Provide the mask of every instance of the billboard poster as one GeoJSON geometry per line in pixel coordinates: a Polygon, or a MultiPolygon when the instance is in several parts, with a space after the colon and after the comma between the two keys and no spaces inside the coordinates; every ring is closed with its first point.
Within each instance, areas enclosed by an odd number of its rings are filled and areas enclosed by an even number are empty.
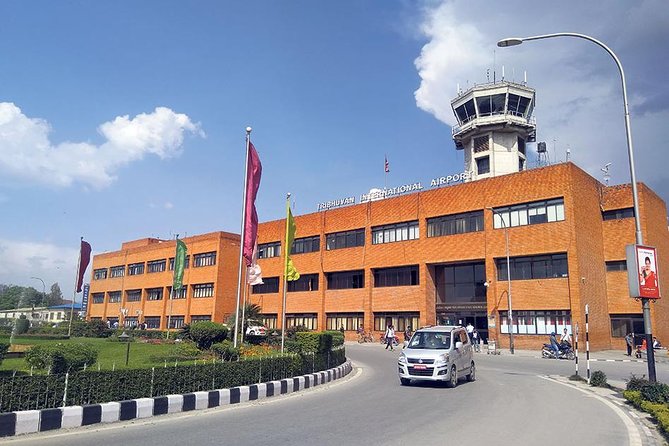
{"type": "Polygon", "coordinates": [[[627,255],[628,280],[630,292],[630,296],[636,298],[641,298],[660,299],[658,268],[656,248],[652,247],[639,245],[628,245],[626,250],[627,255]]]}

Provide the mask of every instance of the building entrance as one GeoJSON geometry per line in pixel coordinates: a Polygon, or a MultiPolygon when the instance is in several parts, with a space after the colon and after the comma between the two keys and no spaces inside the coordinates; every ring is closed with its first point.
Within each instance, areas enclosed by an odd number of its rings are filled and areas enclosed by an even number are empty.
{"type": "Polygon", "coordinates": [[[487,341],[489,336],[488,333],[488,319],[485,311],[455,311],[453,312],[445,312],[437,314],[437,322],[441,325],[457,325],[466,326],[471,323],[478,332],[482,343],[487,341]]]}

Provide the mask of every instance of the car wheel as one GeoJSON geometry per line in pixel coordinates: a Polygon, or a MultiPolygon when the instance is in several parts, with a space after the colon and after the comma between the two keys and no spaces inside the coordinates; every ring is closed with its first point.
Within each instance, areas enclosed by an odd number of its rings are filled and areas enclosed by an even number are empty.
{"type": "Polygon", "coordinates": [[[401,385],[406,386],[410,384],[410,379],[406,378],[400,378],[400,381],[401,385]]]}
{"type": "Polygon", "coordinates": [[[476,369],[474,361],[471,362],[470,370],[469,374],[466,375],[467,380],[471,382],[471,381],[475,381],[476,377],[476,369]]]}
{"type": "Polygon", "coordinates": [[[451,369],[450,378],[446,383],[448,388],[453,388],[457,386],[458,379],[457,374],[457,370],[455,365],[453,365],[451,369]]]}

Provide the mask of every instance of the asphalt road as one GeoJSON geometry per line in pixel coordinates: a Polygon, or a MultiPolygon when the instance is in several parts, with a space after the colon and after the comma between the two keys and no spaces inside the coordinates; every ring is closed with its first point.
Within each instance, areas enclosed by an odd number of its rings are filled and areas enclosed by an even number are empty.
{"type": "MultiPolygon", "coordinates": [[[[386,351],[380,344],[347,345],[347,353],[357,368],[347,378],[303,392],[242,405],[159,417],[143,420],[9,439],[4,443],[22,445],[138,445],[153,446],[182,445],[263,445],[408,445],[485,444],[508,445],[627,445],[629,436],[625,422],[616,411],[592,395],[544,378],[542,375],[559,374],[567,376],[573,373],[573,363],[518,356],[477,354],[477,380],[471,383],[463,381],[453,390],[440,385],[424,384],[400,387],[396,371],[397,352],[386,351]]],[[[624,379],[644,368],[646,364],[624,363],[598,363],[593,369],[601,369],[614,379],[624,379]]],[[[666,365],[658,368],[658,379],[667,378],[666,365]]]]}

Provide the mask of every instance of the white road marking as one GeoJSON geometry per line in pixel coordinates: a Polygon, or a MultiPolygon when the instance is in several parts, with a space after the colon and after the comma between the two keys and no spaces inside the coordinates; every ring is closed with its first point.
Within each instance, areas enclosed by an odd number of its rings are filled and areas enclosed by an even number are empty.
{"type": "Polygon", "coordinates": [[[540,378],[559,384],[572,388],[592,397],[597,399],[615,412],[623,422],[628,432],[628,444],[631,446],[642,446],[641,435],[637,427],[630,417],[627,416],[625,412],[607,399],[593,393],[587,390],[582,389],[570,384],[558,381],[549,377],[538,375],[540,378]]]}

